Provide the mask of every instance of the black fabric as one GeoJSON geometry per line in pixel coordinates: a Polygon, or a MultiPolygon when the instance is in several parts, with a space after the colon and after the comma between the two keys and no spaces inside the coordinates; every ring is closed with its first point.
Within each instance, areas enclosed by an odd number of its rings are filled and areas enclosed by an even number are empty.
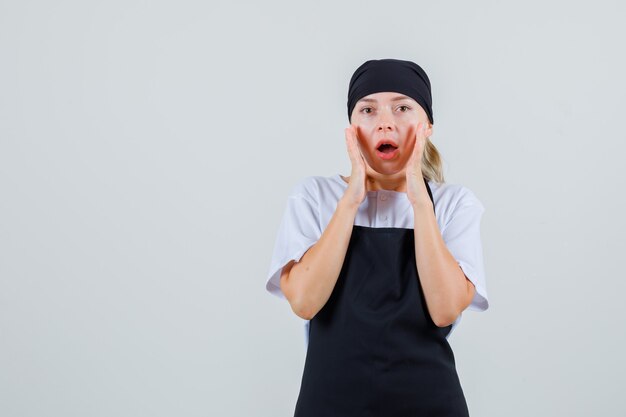
{"type": "MultiPolygon", "coordinates": [[[[401,228],[373,228],[354,225],[343,266],[330,298],[309,323],[309,340],[300,390],[295,409],[294,417],[415,417],[422,416],[469,417],[469,412],[456,370],[453,352],[446,338],[452,326],[436,327],[429,314],[419,280],[415,259],[414,230],[401,228]]],[[[432,194],[425,179],[431,201],[432,194]]]]}
{"type": "Polygon", "coordinates": [[[350,121],[353,110],[358,100],[370,94],[381,92],[397,92],[413,98],[426,112],[431,124],[434,124],[432,108],[432,98],[430,81],[424,70],[414,62],[394,59],[368,60],[356,69],[350,80],[348,92],[348,117],[350,121]]]}

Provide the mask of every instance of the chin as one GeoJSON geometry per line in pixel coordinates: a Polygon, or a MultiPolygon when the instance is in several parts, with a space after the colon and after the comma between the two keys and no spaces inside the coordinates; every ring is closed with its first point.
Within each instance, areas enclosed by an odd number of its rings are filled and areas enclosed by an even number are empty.
{"type": "Polygon", "coordinates": [[[386,176],[396,176],[404,173],[404,167],[397,169],[390,168],[382,169],[374,169],[375,172],[381,175],[386,176]]]}

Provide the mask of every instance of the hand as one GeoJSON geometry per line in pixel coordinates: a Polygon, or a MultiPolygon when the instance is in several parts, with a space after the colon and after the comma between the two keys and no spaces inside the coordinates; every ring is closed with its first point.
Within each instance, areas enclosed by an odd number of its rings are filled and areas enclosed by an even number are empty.
{"type": "Polygon", "coordinates": [[[421,162],[426,141],[426,138],[432,134],[432,127],[428,127],[428,122],[420,122],[417,127],[415,145],[406,167],[407,196],[412,205],[420,204],[424,202],[430,202],[430,201],[423,178],[421,162]]]}
{"type": "Polygon", "coordinates": [[[366,181],[366,163],[359,148],[355,127],[352,125],[345,129],[345,135],[347,148],[352,167],[349,184],[342,199],[350,205],[358,207],[364,200],[367,194],[366,181]]]}

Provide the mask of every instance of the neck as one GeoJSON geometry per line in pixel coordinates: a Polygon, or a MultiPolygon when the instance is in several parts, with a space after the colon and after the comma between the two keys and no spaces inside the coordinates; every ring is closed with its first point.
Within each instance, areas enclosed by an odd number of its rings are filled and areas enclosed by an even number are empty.
{"type": "MultiPolygon", "coordinates": [[[[385,175],[368,169],[366,173],[366,185],[367,191],[389,190],[399,192],[406,192],[406,174],[404,170],[398,173],[390,175],[385,175]]],[[[341,176],[344,182],[349,183],[350,177],[345,177],[341,176]]]]}
{"type": "Polygon", "coordinates": [[[406,192],[406,177],[404,172],[400,172],[402,173],[391,175],[383,175],[376,173],[368,175],[366,182],[367,188],[368,191],[389,190],[399,192],[406,192]]]}

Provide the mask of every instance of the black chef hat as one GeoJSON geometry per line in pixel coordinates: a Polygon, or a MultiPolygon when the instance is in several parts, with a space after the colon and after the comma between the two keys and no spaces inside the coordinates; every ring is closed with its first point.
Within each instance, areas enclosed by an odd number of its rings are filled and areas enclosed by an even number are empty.
{"type": "Polygon", "coordinates": [[[426,112],[431,124],[433,124],[431,87],[429,79],[424,70],[414,62],[394,59],[368,60],[356,69],[350,80],[348,94],[348,117],[351,121],[351,114],[358,100],[370,94],[381,92],[395,92],[403,94],[414,99],[426,112]]]}

